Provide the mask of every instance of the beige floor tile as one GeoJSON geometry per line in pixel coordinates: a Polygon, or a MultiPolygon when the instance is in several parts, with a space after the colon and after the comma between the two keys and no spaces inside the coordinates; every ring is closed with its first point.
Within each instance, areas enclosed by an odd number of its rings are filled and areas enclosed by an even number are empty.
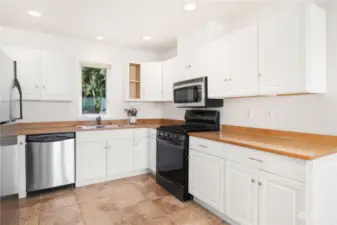
{"type": "Polygon", "coordinates": [[[116,204],[112,199],[108,197],[108,198],[97,199],[91,202],[85,203],[80,204],[80,208],[81,212],[84,216],[91,216],[95,217],[103,215],[112,211],[115,211],[119,209],[116,204]]]}
{"type": "Polygon", "coordinates": [[[78,205],[73,205],[75,206],[70,206],[64,207],[60,209],[51,211],[41,211],[40,214],[40,224],[38,225],[84,225],[83,219],[78,205]]]}
{"type": "Polygon", "coordinates": [[[163,209],[160,205],[153,201],[144,201],[137,205],[136,208],[137,213],[146,219],[150,219],[151,220],[163,218],[167,215],[166,214],[163,209]]]}
{"type": "Polygon", "coordinates": [[[73,192],[66,192],[62,195],[63,194],[58,194],[53,196],[45,197],[47,196],[42,197],[41,202],[41,207],[40,207],[42,211],[51,210],[57,210],[63,207],[69,206],[76,205],[78,204],[76,196],[73,192]]]}
{"type": "Polygon", "coordinates": [[[119,208],[123,208],[136,205],[145,200],[144,196],[142,194],[134,185],[130,184],[127,184],[119,186],[109,188],[112,192],[111,198],[119,208]]]}
{"type": "Polygon", "coordinates": [[[161,206],[165,213],[171,214],[176,212],[189,206],[190,204],[191,203],[187,202],[184,203],[180,201],[173,196],[172,195],[168,195],[154,200],[157,204],[161,206]]]}
{"type": "Polygon", "coordinates": [[[78,188],[74,191],[76,195],[77,199],[78,202],[80,203],[89,202],[96,199],[101,198],[105,198],[110,196],[111,195],[111,191],[108,185],[104,183],[100,183],[102,184],[98,184],[82,187],[78,188]]]}
{"type": "Polygon", "coordinates": [[[151,175],[142,175],[140,176],[93,185],[81,188],[64,190],[48,193],[42,195],[29,198],[20,201],[20,221],[19,225],[226,225],[217,217],[193,202],[181,202],[171,195],[161,187],[155,183],[155,178],[151,175]]]}

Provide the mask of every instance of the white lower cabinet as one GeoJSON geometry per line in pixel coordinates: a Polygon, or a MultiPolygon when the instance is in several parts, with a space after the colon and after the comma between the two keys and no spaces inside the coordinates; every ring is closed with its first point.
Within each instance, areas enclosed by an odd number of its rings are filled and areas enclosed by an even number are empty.
{"type": "MultiPolygon", "coordinates": [[[[323,223],[315,223],[311,222],[307,215],[312,215],[309,210],[310,198],[310,186],[308,174],[300,171],[311,171],[310,161],[305,161],[275,154],[258,151],[233,145],[215,142],[199,138],[190,137],[189,162],[189,193],[211,208],[217,210],[220,215],[225,219],[231,220],[234,224],[245,225],[319,225],[323,223]]],[[[335,223],[325,223],[328,225],[335,223]]]]}
{"type": "Polygon", "coordinates": [[[304,216],[306,211],[305,207],[306,203],[305,198],[305,184],[291,180],[274,175],[266,172],[260,171],[259,174],[259,225],[305,225],[305,220],[300,216],[302,215],[304,216]]]}
{"type": "Polygon", "coordinates": [[[148,168],[148,138],[146,137],[141,137],[143,138],[138,138],[134,140],[134,171],[146,169],[148,168]]]}
{"type": "Polygon", "coordinates": [[[258,196],[258,188],[257,184],[258,176],[258,172],[256,169],[235,163],[231,162],[227,162],[226,167],[225,192],[225,213],[231,218],[237,222],[242,225],[257,225],[258,196]]]}
{"type": "Polygon", "coordinates": [[[149,156],[148,152],[149,145],[148,128],[141,129],[122,129],[118,130],[90,131],[76,132],[76,186],[82,186],[111,180],[146,173],[149,167],[149,156]]]}
{"type": "Polygon", "coordinates": [[[149,145],[148,150],[149,148],[149,154],[148,158],[149,162],[149,169],[154,173],[156,173],[156,155],[157,151],[156,142],[156,138],[155,134],[150,134],[149,139],[149,145]]]}
{"type": "Polygon", "coordinates": [[[129,172],[133,172],[133,167],[134,151],[133,140],[134,139],[131,138],[127,139],[114,139],[108,140],[107,149],[107,174],[110,175],[116,175],[125,173],[129,172]]]}
{"type": "Polygon", "coordinates": [[[193,195],[213,208],[221,212],[224,212],[223,201],[224,179],[224,174],[225,160],[221,158],[209,155],[195,151],[189,151],[189,192],[193,195]]]}
{"type": "Polygon", "coordinates": [[[99,179],[106,176],[106,148],[107,144],[106,140],[100,140],[94,141],[81,141],[77,147],[77,151],[80,151],[77,157],[77,180],[99,179]]]}

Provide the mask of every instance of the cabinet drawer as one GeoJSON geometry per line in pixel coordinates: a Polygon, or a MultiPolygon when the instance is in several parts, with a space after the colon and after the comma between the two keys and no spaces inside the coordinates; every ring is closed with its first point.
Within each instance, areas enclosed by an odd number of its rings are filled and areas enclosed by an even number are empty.
{"type": "Polygon", "coordinates": [[[190,137],[189,142],[189,148],[207,154],[223,158],[227,158],[229,147],[228,149],[229,146],[224,145],[221,143],[204,139],[192,137],[190,137]]]}
{"type": "Polygon", "coordinates": [[[114,139],[118,139],[133,138],[133,129],[117,129],[115,130],[94,131],[89,131],[77,132],[77,139],[79,139],[79,141],[92,141],[101,140],[114,139]]]}
{"type": "Polygon", "coordinates": [[[222,144],[231,149],[228,152],[227,159],[252,167],[256,168],[260,170],[268,172],[302,182],[306,182],[306,161],[298,159],[280,155],[243,147],[227,144],[222,144]]]}
{"type": "Polygon", "coordinates": [[[140,137],[147,137],[149,136],[149,132],[148,130],[150,129],[146,128],[137,128],[135,129],[134,130],[134,136],[135,138],[140,137]]]}

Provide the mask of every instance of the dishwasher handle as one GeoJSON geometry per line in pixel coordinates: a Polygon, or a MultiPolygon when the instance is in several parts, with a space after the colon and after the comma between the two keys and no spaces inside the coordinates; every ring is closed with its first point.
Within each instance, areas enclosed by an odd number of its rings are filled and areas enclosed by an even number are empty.
{"type": "Polygon", "coordinates": [[[75,137],[75,133],[56,133],[52,134],[45,134],[33,135],[29,135],[26,137],[26,141],[27,143],[32,142],[44,143],[53,142],[58,142],[67,140],[76,138],[75,137]]]}

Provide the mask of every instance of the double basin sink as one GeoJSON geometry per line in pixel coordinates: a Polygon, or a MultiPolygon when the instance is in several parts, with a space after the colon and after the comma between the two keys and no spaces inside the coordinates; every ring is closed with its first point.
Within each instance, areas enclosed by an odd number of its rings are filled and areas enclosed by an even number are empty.
{"type": "Polygon", "coordinates": [[[109,128],[122,128],[127,126],[129,125],[91,125],[89,126],[77,126],[78,128],[83,129],[94,129],[109,128]]]}

